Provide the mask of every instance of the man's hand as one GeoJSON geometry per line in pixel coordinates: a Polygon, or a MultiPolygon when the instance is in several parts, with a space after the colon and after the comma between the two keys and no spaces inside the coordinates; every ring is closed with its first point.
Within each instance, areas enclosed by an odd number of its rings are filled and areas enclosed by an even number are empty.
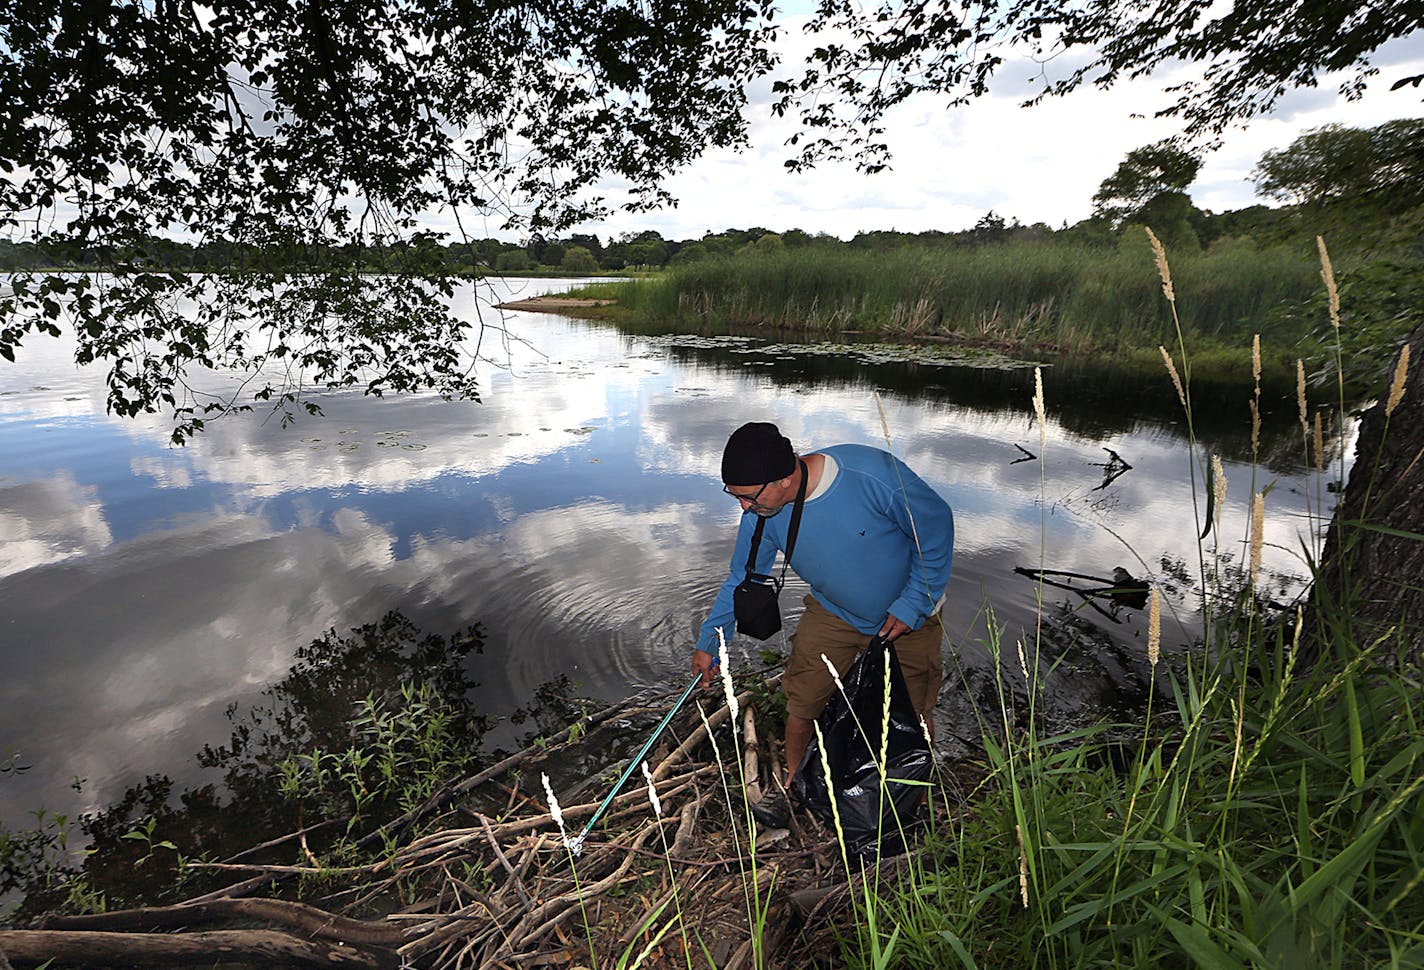
{"type": "Polygon", "coordinates": [[[709,653],[695,648],[692,659],[692,671],[702,677],[701,685],[704,689],[710,686],[713,671],[718,665],[717,660],[709,653]]]}
{"type": "Polygon", "coordinates": [[[903,634],[911,631],[909,626],[892,615],[887,614],[887,618],[880,631],[879,636],[889,641],[893,641],[903,634]]]}

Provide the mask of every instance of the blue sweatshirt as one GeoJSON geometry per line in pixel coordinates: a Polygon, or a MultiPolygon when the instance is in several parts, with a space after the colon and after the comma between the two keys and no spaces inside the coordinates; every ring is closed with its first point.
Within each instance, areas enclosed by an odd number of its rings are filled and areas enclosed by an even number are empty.
{"type": "MultiPolygon", "coordinates": [[[[848,443],[819,450],[836,462],[836,476],[822,493],[806,500],[791,565],[823,607],[869,637],[880,631],[888,613],[916,630],[926,621],[946,588],[950,572],[953,540],[953,518],[949,505],[907,466],[883,450],[848,443]]],[[[718,627],[730,643],[734,632],[733,591],[743,580],[757,515],[747,511],[741,518],[729,573],[702,627],[696,649],[718,656],[718,627]]],[[[777,551],[783,551],[794,504],[789,503],[766,522],[754,572],[771,574],[777,551]]]]}

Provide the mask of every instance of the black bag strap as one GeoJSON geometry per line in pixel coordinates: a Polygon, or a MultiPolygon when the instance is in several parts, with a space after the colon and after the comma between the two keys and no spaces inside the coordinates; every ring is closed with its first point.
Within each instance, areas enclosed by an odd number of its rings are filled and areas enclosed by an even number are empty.
{"type": "MultiPolygon", "coordinates": [[[[774,581],[778,592],[783,585],[785,573],[794,549],[804,506],[809,473],[805,460],[798,460],[802,474],[788,529],[786,546],[781,576],[774,581]]],[[[759,547],[766,521],[766,517],[758,516],[751,543],[746,569],[747,578],[760,575],[754,572],[759,547]]]]}

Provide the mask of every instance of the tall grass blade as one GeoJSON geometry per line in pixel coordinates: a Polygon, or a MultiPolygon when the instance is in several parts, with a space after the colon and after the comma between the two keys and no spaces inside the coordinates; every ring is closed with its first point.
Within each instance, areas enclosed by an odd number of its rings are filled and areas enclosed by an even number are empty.
{"type": "Polygon", "coordinates": [[[1209,934],[1199,925],[1189,925],[1171,917],[1166,917],[1164,923],[1182,950],[1203,970],[1247,970],[1245,965],[1212,940],[1209,934]]]}
{"type": "Polygon", "coordinates": [[[937,930],[938,936],[948,944],[963,966],[969,970],[978,970],[978,965],[969,953],[960,937],[949,929],[937,930]]]}

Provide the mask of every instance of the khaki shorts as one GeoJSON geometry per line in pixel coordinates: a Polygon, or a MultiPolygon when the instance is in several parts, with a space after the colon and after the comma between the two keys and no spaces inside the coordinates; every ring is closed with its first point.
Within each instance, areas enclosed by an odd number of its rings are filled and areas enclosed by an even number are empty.
{"type": "MultiPolygon", "coordinates": [[[[792,651],[787,663],[782,685],[787,698],[787,713],[813,721],[819,716],[835,687],[821,654],[831,660],[840,675],[844,676],[854,660],[868,645],[870,638],[824,608],[810,594],[804,598],[806,610],[791,638],[792,651]]],[[[920,629],[904,634],[894,641],[896,653],[916,712],[928,719],[937,701],[943,675],[941,622],[938,613],[928,618],[920,629]]]]}

